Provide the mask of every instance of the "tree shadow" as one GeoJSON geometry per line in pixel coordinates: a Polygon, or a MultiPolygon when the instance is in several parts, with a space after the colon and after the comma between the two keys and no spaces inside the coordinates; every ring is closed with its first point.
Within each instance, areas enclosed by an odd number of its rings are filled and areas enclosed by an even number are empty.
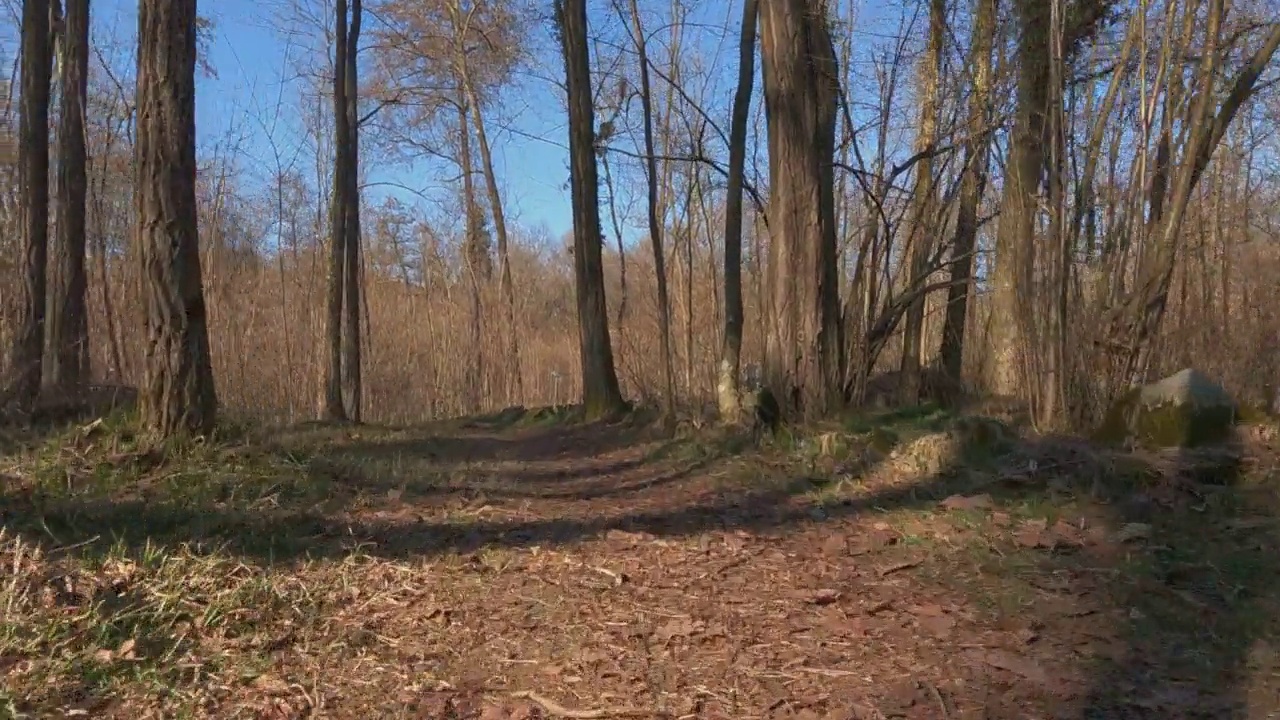
{"type": "MultiPolygon", "coordinates": [[[[1161,455],[1098,455],[1070,438],[1039,438],[1022,444],[1013,458],[972,457],[958,450],[932,471],[911,480],[859,492],[814,494],[815,482],[791,477],[724,490],[702,500],[647,509],[589,504],[591,500],[677,484],[706,469],[706,461],[590,494],[572,490],[553,496],[513,487],[485,490],[486,494],[581,501],[550,517],[480,520],[473,514],[428,517],[416,512],[352,513],[348,497],[278,491],[269,502],[247,504],[216,496],[171,500],[162,495],[53,498],[8,487],[0,494],[0,518],[6,529],[45,546],[77,546],[81,553],[103,552],[109,538],[134,548],[165,546],[234,554],[259,564],[346,557],[354,551],[381,558],[404,560],[471,554],[487,549],[574,545],[620,531],[670,539],[726,530],[777,536],[813,528],[855,531],[869,514],[892,509],[934,510],[948,496],[986,494],[996,510],[1037,504],[1053,508],[1060,522],[1036,531],[1057,536],[1043,553],[1032,543],[1035,571],[1040,577],[1107,578],[1083,595],[1068,588],[1041,593],[1040,600],[1058,595],[1097,605],[1092,613],[1041,618],[1041,606],[1025,608],[1045,636],[1035,653],[1089,673],[1065,716],[1086,718],[1255,717],[1280,707],[1274,688],[1280,664],[1272,647],[1280,608],[1280,546],[1275,527],[1276,490],[1269,485],[1274,470],[1243,466],[1233,449],[1161,455]],[[1064,509],[1085,514],[1110,537],[1128,532],[1143,544],[1137,550],[1125,540],[1103,542],[1096,553],[1080,542],[1061,542],[1074,522],[1064,509]],[[1089,631],[1108,635],[1100,644],[1090,639],[1089,631]]],[[[589,450],[574,445],[578,429],[554,435],[562,442],[542,444],[533,437],[501,441],[445,440],[456,456],[473,458],[481,448],[511,460],[528,450],[536,459],[589,450]]],[[[986,669],[995,688],[1026,684],[1035,672],[998,665],[986,669]]],[[[613,439],[590,435],[596,449],[625,447],[634,437],[620,430],[613,439]]],[[[988,717],[1026,717],[1013,708],[988,708],[988,717]]],[[[1065,711],[1061,700],[1041,698],[1044,708],[1065,711]]],[[[419,446],[407,439],[403,452],[419,446]]]]}
{"type": "Polygon", "coordinates": [[[1113,605],[1126,610],[1123,654],[1099,661],[1083,718],[1169,717],[1254,719],[1276,717],[1280,709],[1280,660],[1273,646],[1280,624],[1280,543],[1276,522],[1280,498],[1274,485],[1274,460],[1236,446],[1121,456],[1133,465],[1115,472],[1122,485],[1110,504],[1119,526],[1149,532],[1149,552],[1122,565],[1129,572],[1110,587],[1113,605]]]}
{"type": "MultiPolygon", "coordinates": [[[[408,458],[430,462],[440,470],[462,468],[473,464],[516,462],[523,464],[564,462],[584,459],[625,449],[656,438],[649,427],[625,423],[599,421],[595,422],[523,428],[507,433],[469,426],[454,428],[443,426],[380,428],[374,437],[358,428],[350,431],[359,438],[334,448],[329,456],[352,461],[381,461],[408,458]]],[[[285,433],[276,441],[286,447],[290,446],[295,434],[285,433]]]]}

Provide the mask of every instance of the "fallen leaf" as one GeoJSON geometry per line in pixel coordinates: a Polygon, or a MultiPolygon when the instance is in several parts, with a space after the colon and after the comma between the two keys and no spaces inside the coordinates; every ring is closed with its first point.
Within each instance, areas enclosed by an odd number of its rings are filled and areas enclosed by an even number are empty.
{"type": "Polygon", "coordinates": [[[445,718],[456,717],[452,695],[444,692],[425,692],[412,703],[412,709],[418,713],[420,717],[439,718],[445,718]]]}
{"type": "Polygon", "coordinates": [[[678,637],[685,637],[695,634],[699,629],[699,625],[688,617],[678,617],[672,619],[664,625],[657,629],[654,634],[661,642],[666,642],[678,637]]]}
{"type": "Polygon", "coordinates": [[[821,550],[824,555],[833,556],[842,556],[848,553],[848,539],[842,535],[832,535],[823,542],[821,550]]]}
{"type": "Polygon", "coordinates": [[[1227,529],[1235,531],[1246,531],[1267,528],[1275,524],[1275,519],[1267,517],[1257,517],[1255,518],[1245,518],[1233,520],[1226,523],[1227,529]]]}
{"type": "Polygon", "coordinates": [[[1046,536],[1046,530],[1044,521],[1027,521],[1014,535],[1014,540],[1020,546],[1027,548],[1040,548],[1052,546],[1052,540],[1046,536]]]}
{"type": "Polygon", "coordinates": [[[972,496],[953,495],[942,501],[941,505],[944,509],[951,510],[973,510],[988,509],[994,506],[992,498],[989,494],[981,494],[972,496]]]}
{"type": "Polygon", "coordinates": [[[921,560],[909,560],[892,564],[880,569],[879,573],[881,577],[904,570],[913,568],[921,564],[921,560]]]}
{"type": "Polygon", "coordinates": [[[116,652],[118,656],[124,659],[135,659],[135,654],[136,640],[131,638],[124,641],[116,652]]]}
{"type": "Polygon", "coordinates": [[[924,630],[937,637],[944,638],[950,635],[952,630],[956,624],[956,620],[949,616],[926,616],[917,618],[917,624],[924,630]]]}
{"type": "Polygon", "coordinates": [[[654,536],[650,534],[641,532],[631,532],[615,529],[611,529],[606,534],[606,540],[634,545],[653,540],[654,536]]]}
{"type": "Polygon", "coordinates": [[[865,628],[861,617],[848,617],[834,608],[830,613],[823,616],[820,625],[828,632],[837,637],[860,637],[865,635],[865,628]]]}
{"type": "Polygon", "coordinates": [[[1059,520],[1050,528],[1051,540],[1054,546],[1060,545],[1074,547],[1079,547],[1084,544],[1084,540],[1082,532],[1079,528],[1063,521],[1059,520]]]}
{"type": "Polygon", "coordinates": [[[281,679],[273,675],[267,674],[257,676],[253,681],[252,685],[259,690],[269,695],[283,695],[288,694],[290,689],[288,684],[281,679]]]}
{"type": "Polygon", "coordinates": [[[1127,542],[1139,540],[1146,540],[1150,538],[1152,527],[1147,523],[1126,523],[1116,534],[1116,539],[1120,542],[1127,542]]]}
{"type": "Polygon", "coordinates": [[[994,668],[1005,670],[1042,685],[1047,686],[1051,683],[1048,673],[1038,664],[1025,656],[1004,650],[992,649],[994,650],[978,651],[977,658],[994,668]]]}
{"type": "Polygon", "coordinates": [[[1021,644],[1025,645],[1030,644],[1039,638],[1039,634],[1035,631],[1029,628],[1022,628],[1013,633],[1014,638],[1021,644]]]}
{"type": "Polygon", "coordinates": [[[945,615],[945,610],[942,606],[933,603],[912,608],[912,612],[918,616],[938,617],[945,615]]]}
{"type": "Polygon", "coordinates": [[[841,593],[833,589],[819,589],[810,597],[810,602],[817,605],[827,605],[835,602],[840,599],[841,593]]]}
{"type": "Polygon", "coordinates": [[[478,720],[511,720],[513,716],[512,712],[507,707],[500,705],[486,705],[479,716],[478,720]]]}

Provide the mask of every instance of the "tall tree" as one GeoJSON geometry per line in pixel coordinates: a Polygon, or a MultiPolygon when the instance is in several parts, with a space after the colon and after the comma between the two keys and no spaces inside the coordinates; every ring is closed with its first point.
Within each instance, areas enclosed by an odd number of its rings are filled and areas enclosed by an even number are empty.
{"type": "Polygon", "coordinates": [[[1148,223],[1154,246],[1134,288],[1113,311],[1108,323],[1112,344],[1120,349],[1121,381],[1136,384],[1144,382],[1153,362],[1154,342],[1166,312],[1178,255],[1182,228],[1193,193],[1238,112],[1256,92],[1260,78],[1280,48],[1280,23],[1267,23],[1264,39],[1230,80],[1227,96],[1219,102],[1214,96],[1222,74],[1219,52],[1225,32],[1224,27],[1230,4],[1223,0],[1209,0],[1205,35],[1205,48],[1194,81],[1196,85],[1194,99],[1185,105],[1185,115],[1182,119],[1186,138],[1181,157],[1173,173],[1167,206],[1154,202],[1148,223]]]}
{"type": "Polygon", "coordinates": [[[360,312],[361,306],[361,229],[359,175],[359,136],[360,118],[358,106],[358,45],[362,20],[362,0],[350,0],[351,17],[347,30],[343,80],[347,135],[337,148],[346,165],[344,171],[345,192],[343,196],[344,206],[344,295],[343,382],[346,407],[350,419],[357,423],[361,421],[362,405],[362,373],[360,312]]]}
{"type": "Polygon", "coordinates": [[[664,416],[669,425],[675,421],[675,387],[671,335],[671,310],[668,287],[659,192],[659,181],[654,137],[652,97],[646,39],[637,0],[630,0],[631,28],[639,62],[640,86],[644,133],[648,226],[655,266],[660,342],[662,357],[664,385],[664,416]]]}
{"type": "Polygon", "coordinates": [[[327,351],[324,379],[323,413],[325,418],[332,421],[348,420],[348,416],[343,397],[343,320],[347,226],[346,220],[347,166],[346,158],[349,139],[346,94],[347,14],[347,0],[336,0],[335,9],[333,83],[334,156],[333,161],[333,176],[330,203],[330,240],[327,285],[326,331],[327,351]]]}
{"type": "Polygon", "coordinates": [[[331,240],[328,273],[326,332],[328,355],[324,379],[324,416],[329,420],[359,422],[361,418],[362,396],[360,320],[360,209],[358,136],[359,132],[357,51],[362,17],[362,0],[338,0],[335,4],[335,47],[333,71],[334,169],[330,213],[331,240]]]}
{"type": "Polygon", "coordinates": [[[195,183],[196,177],[195,120],[196,0],[140,0],[137,65],[137,126],[135,152],[136,204],[136,237],[141,254],[146,335],[141,413],[144,424],[160,438],[212,432],[216,418],[217,400],[211,363],[200,262],[195,183]]]}
{"type": "Polygon", "coordinates": [[[723,420],[736,421],[741,412],[740,393],[741,353],[744,320],[742,284],[742,252],[743,186],[746,152],[746,139],[753,83],[757,20],[759,15],[758,0],[744,0],[739,40],[739,66],[730,127],[729,163],[725,218],[724,257],[724,284],[725,326],[717,389],[720,414],[723,420]]]}
{"type": "MultiPolygon", "coordinates": [[[[916,166],[915,185],[912,200],[914,207],[908,244],[910,287],[922,286],[927,280],[929,258],[934,248],[937,202],[932,158],[928,155],[936,147],[940,104],[939,86],[946,21],[946,0],[929,0],[929,17],[927,47],[919,67],[919,124],[915,150],[923,156],[916,166]]],[[[919,402],[922,389],[921,357],[923,349],[923,329],[927,295],[919,292],[908,306],[905,317],[899,398],[905,405],[919,402]]]]}
{"type": "Polygon", "coordinates": [[[510,259],[507,223],[491,152],[482,106],[474,84],[465,41],[471,30],[471,20],[481,5],[473,5],[470,12],[463,14],[459,2],[451,2],[448,7],[455,34],[455,64],[460,85],[470,106],[493,221],[499,259],[500,289],[503,301],[507,327],[507,354],[509,381],[506,400],[517,403],[522,402],[524,391],[517,323],[515,317],[515,298],[510,259]]]}
{"type": "Polygon", "coordinates": [[[464,257],[470,289],[470,331],[471,359],[467,366],[467,381],[465,390],[468,413],[480,412],[484,393],[484,362],[482,286],[492,278],[492,264],[484,215],[478,200],[474,184],[471,150],[470,108],[459,78],[456,102],[458,114],[458,156],[462,178],[462,201],[464,209],[464,257]]]}
{"type": "Polygon", "coordinates": [[[615,369],[609,333],[602,263],[602,238],[599,211],[593,104],[586,4],[585,0],[555,0],[555,8],[566,74],[566,88],[569,111],[569,143],[573,216],[575,287],[579,324],[583,403],[587,418],[604,417],[624,407],[615,369]]]}
{"type": "Polygon", "coordinates": [[[999,0],[976,0],[971,39],[970,69],[972,86],[968,101],[968,134],[964,150],[965,155],[950,267],[950,285],[943,329],[940,362],[949,388],[959,389],[963,384],[962,370],[971,276],[978,228],[978,210],[985,190],[988,174],[989,135],[986,131],[990,113],[992,80],[992,57],[996,19],[999,0]]]}
{"type": "Polygon", "coordinates": [[[57,133],[58,165],[56,180],[56,220],[48,293],[48,355],[45,368],[48,382],[53,387],[73,388],[88,378],[88,333],[86,313],[86,206],[87,188],[85,132],[89,47],[90,0],[66,0],[62,29],[58,36],[60,102],[57,133]]]}
{"type": "Polygon", "coordinates": [[[1000,396],[1017,396],[1025,391],[1025,364],[1027,360],[1033,271],[1035,262],[1035,219],[1043,164],[1050,75],[1050,35],[1051,5],[1039,0],[1016,0],[1015,5],[1019,26],[1016,111],[1011,134],[992,278],[991,360],[989,390],[1000,396]]]}
{"type": "Polygon", "coordinates": [[[761,47],[769,153],[771,245],[768,272],[769,334],[766,341],[766,377],[776,396],[786,404],[785,411],[802,411],[807,418],[829,413],[841,395],[843,368],[839,310],[833,164],[838,91],[837,59],[827,25],[825,3],[820,0],[760,0],[761,47]]]}
{"type": "Polygon", "coordinates": [[[7,399],[21,409],[30,407],[38,396],[42,375],[42,358],[44,339],[48,237],[49,110],[51,75],[50,26],[50,4],[48,0],[24,0],[22,13],[19,142],[19,172],[21,231],[21,281],[19,289],[17,326],[10,352],[7,399]]]}
{"type": "MultiPolygon", "coordinates": [[[[1016,106],[1010,138],[993,270],[991,276],[992,318],[990,337],[991,353],[987,382],[988,390],[1003,397],[1024,396],[1032,390],[1028,385],[1029,368],[1038,349],[1033,344],[1035,289],[1033,284],[1037,253],[1036,232],[1040,189],[1047,157],[1050,101],[1061,88],[1051,89],[1054,4],[1040,0],[1016,0],[1014,4],[1018,25],[1016,106]]],[[[1078,0],[1064,20],[1060,39],[1063,65],[1068,66],[1080,46],[1093,36],[1116,0],[1078,0]]]]}

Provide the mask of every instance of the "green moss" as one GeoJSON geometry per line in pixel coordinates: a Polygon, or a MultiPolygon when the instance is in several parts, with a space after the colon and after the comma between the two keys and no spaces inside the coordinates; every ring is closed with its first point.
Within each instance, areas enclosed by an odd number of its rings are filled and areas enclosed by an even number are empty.
{"type": "Polygon", "coordinates": [[[1094,433],[1095,440],[1111,445],[1118,445],[1131,440],[1148,447],[1196,447],[1221,443],[1230,439],[1238,414],[1235,408],[1227,406],[1205,407],[1170,402],[1148,405],[1141,404],[1141,388],[1134,388],[1127,392],[1111,406],[1099,428],[1094,433]]]}
{"type": "Polygon", "coordinates": [[[1276,419],[1260,406],[1249,404],[1242,404],[1237,411],[1236,422],[1245,425],[1260,425],[1272,423],[1276,419]]]}
{"type": "Polygon", "coordinates": [[[889,428],[883,427],[874,427],[867,435],[867,441],[868,447],[877,452],[884,455],[888,455],[900,442],[900,436],[889,428]]]}
{"type": "Polygon", "coordinates": [[[958,445],[965,459],[972,461],[992,459],[1009,453],[1013,448],[1017,438],[1007,425],[995,418],[980,416],[957,417],[951,424],[948,430],[959,440],[958,445]]]}

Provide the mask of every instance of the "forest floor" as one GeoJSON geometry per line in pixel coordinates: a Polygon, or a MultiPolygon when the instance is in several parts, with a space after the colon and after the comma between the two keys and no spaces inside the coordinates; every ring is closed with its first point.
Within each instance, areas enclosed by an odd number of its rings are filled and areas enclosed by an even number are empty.
{"type": "Polygon", "coordinates": [[[212,443],[163,456],[137,450],[127,432],[102,421],[27,446],[0,450],[0,717],[186,718],[914,718],[1280,718],[1280,535],[1275,435],[1251,431],[1236,449],[1157,455],[1105,452],[1079,439],[1030,437],[988,453],[955,452],[953,420],[927,409],[852,420],[841,428],[756,445],[731,434],[699,431],[666,440],[639,423],[582,425],[548,411],[404,428],[314,426],[212,443]],[[885,456],[872,449],[888,427],[902,442],[885,456]]]}

